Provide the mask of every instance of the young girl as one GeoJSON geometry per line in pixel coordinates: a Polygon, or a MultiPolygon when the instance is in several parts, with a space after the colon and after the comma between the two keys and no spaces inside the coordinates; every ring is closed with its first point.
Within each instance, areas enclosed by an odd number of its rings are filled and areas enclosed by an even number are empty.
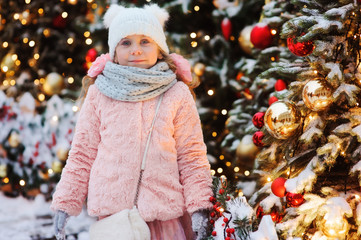
{"type": "Polygon", "coordinates": [[[79,215],[86,198],[89,215],[97,217],[101,219],[123,210],[132,208],[146,141],[155,112],[159,97],[163,96],[152,134],[146,161],[146,166],[139,190],[138,207],[141,216],[148,223],[152,240],[177,240],[190,239],[187,229],[193,230],[197,239],[205,238],[208,219],[207,210],[213,207],[208,198],[212,195],[210,167],[206,155],[206,149],[203,139],[199,116],[191,93],[187,85],[182,81],[177,81],[176,75],[170,68],[175,66],[170,55],[163,30],[163,26],[168,17],[168,13],[156,5],[150,5],[143,8],[126,8],[113,4],[105,14],[104,23],[109,29],[108,41],[110,58],[101,74],[97,76],[95,83],[85,90],[86,96],[80,112],[70,153],[53,197],[51,208],[56,212],[54,225],[57,239],[65,239],[65,225],[69,216],[79,215]],[[185,227],[187,213],[191,215],[192,229],[185,227]]]}

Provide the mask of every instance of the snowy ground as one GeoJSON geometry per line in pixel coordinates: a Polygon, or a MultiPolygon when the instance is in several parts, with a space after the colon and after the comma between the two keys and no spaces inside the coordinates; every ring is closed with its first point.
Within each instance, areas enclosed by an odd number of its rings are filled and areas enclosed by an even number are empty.
{"type": "MultiPolygon", "coordinates": [[[[29,200],[22,197],[12,198],[7,197],[2,193],[0,191],[0,240],[47,240],[54,239],[53,228],[53,212],[49,209],[50,203],[45,201],[43,196],[39,195],[33,200],[29,200]]],[[[78,217],[70,217],[66,228],[67,240],[89,240],[89,236],[88,231],[90,224],[94,222],[93,218],[89,217],[84,209],[78,217]]]]}

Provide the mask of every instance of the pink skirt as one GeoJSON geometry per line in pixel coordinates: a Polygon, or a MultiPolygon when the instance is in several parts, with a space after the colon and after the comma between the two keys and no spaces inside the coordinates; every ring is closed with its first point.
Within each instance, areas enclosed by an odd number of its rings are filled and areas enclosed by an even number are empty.
{"type": "Polygon", "coordinates": [[[147,222],[148,225],[150,229],[151,235],[151,240],[189,240],[194,239],[193,234],[190,223],[190,219],[185,219],[184,217],[180,217],[180,218],[173,219],[165,221],[161,221],[157,220],[151,222],[147,222]]]}

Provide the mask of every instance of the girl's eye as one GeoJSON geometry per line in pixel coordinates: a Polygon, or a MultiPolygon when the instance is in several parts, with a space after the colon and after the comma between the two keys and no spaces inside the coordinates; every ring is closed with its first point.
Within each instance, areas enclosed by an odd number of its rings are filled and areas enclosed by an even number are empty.
{"type": "Polygon", "coordinates": [[[150,42],[148,39],[145,39],[141,40],[142,45],[143,44],[146,44],[150,42]]]}
{"type": "Polygon", "coordinates": [[[130,41],[126,40],[125,40],[121,42],[121,45],[125,46],[129,46],[131,44],[130,41]]]}

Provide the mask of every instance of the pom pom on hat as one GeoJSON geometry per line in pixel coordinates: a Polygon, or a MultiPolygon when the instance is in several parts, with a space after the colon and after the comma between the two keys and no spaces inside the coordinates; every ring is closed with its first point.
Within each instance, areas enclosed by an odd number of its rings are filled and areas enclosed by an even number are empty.
{"type": "Polygon", "coordinates": [[[112,4],[108,9],[105,14],[103,18],[104,27],[109,28],[111,24],[114,19],[118,14],[120,12],[125,9],[125,8],[121,6],[116,4],[112,4]]]}
{"type": "Polygon", "coordinates": [[[104,15],[104,23],[105,27],[109,28],[108,40],[110,59],[114,59],[115,48],[121,39],[130,35],[138,34],[147,36],[153,39],[164,52],[169,53],[169,50],[167,45],[163,27],[170,16],[167,11],[154,4],[144,6],[144,8],[126,8],[116,4],[112,4],[104,15]]]}
{"type": "Polygon", "coordinates": [[[166,26],[165,25],[166,20],[167,21],[169,17],[169,13],[164,9],[160,8],[157,4],[152,4],[144,6],[144,9],[154,14],[154,17],[155,15],[160,23],[161,23],[162,27],[166,26]]]}

